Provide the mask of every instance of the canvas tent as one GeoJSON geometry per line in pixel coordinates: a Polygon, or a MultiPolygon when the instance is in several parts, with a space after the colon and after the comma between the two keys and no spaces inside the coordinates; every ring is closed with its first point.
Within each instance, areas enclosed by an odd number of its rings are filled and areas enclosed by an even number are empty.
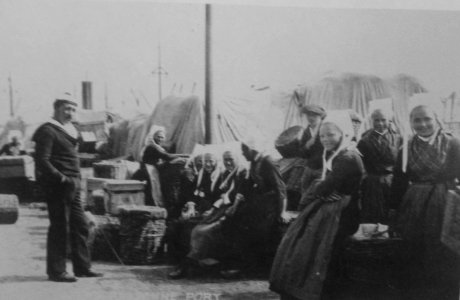
{"type": "Polygon", "coordinates": [[[128,120],[121,119],[109,125],[109,133],[107,143],[107,145],[99,150],[101,154],[105,159],[122,157],[127,156],[133,151],[133,141],[137,139],[136,137],[141,134],[143,126],[147,118],[147,115],[140,114],[128,120]]]}
{"type": "Polygon", "coordinates": [[[141,152],[144,146],[144,141],[150,130],[153,125],[164,126],[166,129],[166,145],[173,146],[176,153],[191,153],[195,145],[204,143],[204,115],[202,103],[198,97],[194,96],[182,97],[170,95],[159,102],[150,116],[145,121],[141,127],[137,131],[128,141],[133,147],[127,151],[137,160],[141,160],[141,152]]]}
{"type": "MultiPolygon", "coordinates": [[[[216,143],[223,143],[233,141],[240,141],[251,140],[255,141],[259,149],[273,156],[279,156],[274,146],[274,142],[277,137],[283,130],[283,121],[285,117],[285,112],[282,108],[282,100],[274,96],[271,90],[263,92],[254,91],[246,96],[246,98],[241,98],[229,96],[218,100],[216,104],[217,115],[216,122],[216,143]]],[[[289,103],[287,98],[285,101],[286,107],[289,103]]]]}
{"type": "MultiPolygon", "coordinates": [[[[183,96],[170,95],[159,102],[150,116],[139,116],[132,120],[118,122],[112,125],[110,130],[109,147],[113,152],[113,157],[130,156],[139,161],[146,137],[153,125],[165,126],[166,130],[166,146],[173,146],[175,153],[191,153],[196,144],[204,144],[204,104],[197,96],[183,96]]],[[[259,96],[249,99],[230,97],[216,100],[215,143],[224,143],[234,141],[243,141],[249,138],[256,137],[259,141],[259,145],[264,142],[263,148],[274,151],[273,143],[275,138],[282,130],[284,112],[270,104],[270,94],[261,95],[259,92],[259,96]]]]}
{"type": "MultiPolygon", "coordinates": [[[[353,109],[365,118],[369,113],[369,102],[376,99],[391,98],[396,116],[396,122],[402,124],[408,118],[408,101],[414,94],[427,92],[424,86],[415,78],[404,74],[388,79],[383,79],[376,76],[347,73],[336,75],[328,75],[317,82],[299,87],[291,93],[282,92],[266,89],[259,91],[254,90],[247,92],[241,97],[230,95],[215,99],[216,114],[215,123],[215,143],[223,143],[233,141],[244,141],[248,139],[256,139],[261,149],[275,156],[279,156],[274,147],[274,141],[283,130],[294,125],[306,125],[306,117],[300,113],[300,109],[303,105],[312,103],[319,104],[330,110],[353,109]]],[[[166,127],[166,143],[174,146],[175,153],[191,153],[195,144],[204,144],[204,115],[203,102],[195,96],[180,96],[170,95],[158,103],[151,115],[144,119],[140,118],[135,121],[124,122],[117,124],[112,130],[117,133],[114,144],[114,152],[120,155],[132,155],[136,160],[140,160],[145,138],[154,124],[166,127]]]]}
{"type": "Polygon", "coordinates": [[[409,75],[401,74],[389,79],[383,79],[374,75],[366,75],[351,73],[326,76],[314,84],[303,86],[294,91],[284,125],[285,128],[296,125],[305,125],[306,120],[300,112],[300,108],[307,104],[318,104],[329,110],[351,109],[357,112],[364,117],[369,116],[369,102],[376,99],[392,98],[393,104],[393,108],[397,125],[405,123],[408,117],[408,104],[409,100],[414,94],[427,92],[427,89],[415,78],[409,75]]]}

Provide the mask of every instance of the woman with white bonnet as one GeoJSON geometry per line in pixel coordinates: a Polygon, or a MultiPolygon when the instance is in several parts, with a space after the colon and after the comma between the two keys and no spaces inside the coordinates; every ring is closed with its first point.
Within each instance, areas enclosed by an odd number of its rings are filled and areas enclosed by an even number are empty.
{"type": "Polygon", "coordinates": [[[221,175],[221,180],[218,189],[221,194],[220,199],[214,202],[212,207],[203,214],[204,218],[192,231],[191,236],[190,251],[186,257],[198,263],[206,265],[215,264],[224,259],[227,245],[222,232],[223,227],[233,227],[228,223],[227,214],[237,209],[240,202],[235,200],[235,196],[241,185],[245,182],[247,171],[240,163],[240,159],[238,155],[240,143],[228,143],[221,146],[224,150],[222,156],[225,169],[221,175]]]}
{"type": "Polygon", "coordinates": [[[203,167],[204,163],[204,156],[202,152],[203,146],[198,144],[196,144],[185,166],[181,172],[179,182],[178,199],[177,203],[172,203],[172,208],[168,215],[168,218],[173,219],[177,219],[181,215],[182,209],[191,196],[195,191],[195,183],[199,173],[203,167]]]}
{"type": "Polygon", "coordinates": [[[219,189],[221,182],[221,173],[219,168],[218,159],[211,147],[203,147],[203,166],[195,179],[193,193],[189,195],[186,203],[184,207],[184,213],[176,220],[172,220],[168,227],[167,238],[169,247],[172,257],[178,264],[177,268],[168,275],[171,279],[177,279],[186,276],[190,265],[190,259],[186,257],[189,251],[191,233],[194,227],[203,220],[206,215],[202,215],[207,211],[210,210],[215,202],[220,199],[221,193],[219,189]]]}
{"type": "Polygon", "coordinates": [[[145,147],[142,156],[142,162],[159,167],[158,166],[166,162],[172,162],[174,159],[174,162],[180,162],[185,164],[186,160],[184,159],[189,156],[185,154],[177,154],[169,153],[165,150],[164,145],[166,138],[166,131],[165,127],[161,126],[153,125],[149,133],[146,138],[145,147]]]}
{"type": "Polygon", "coordinates": [[[395,230],[400,232],[401,236],[406,243],[407,258],[403,277],[407,294],[405,299],[459,299],[459,281],[460,277],[458,257],[449,249],[441,243],[441,235],[448,189],[453,189],[460,178],[460,140],[444,131],[433,109],[427,106],[421,105],[413,108],[410,114],[410,122],[414,135],[408,142],[399,156],[395,172],[393,187],[393,208],[397,208],[398,220],[395,230]],[[403,157],[407,157],[407,165],[403,166],[403,157]]]}
{"type": "Polygon", "coordinates": [[[332,279],[337,265],[330,259],[338,256],[345,237],[355,232],[359,225],[357,206],[360,182],[364,172],[362,161],[357,151],[351,145],[353,130],[348,112],[337,112],[334,116],[332,112],[323,122],[319,130],[320,139],[324,148],[322,178],[312,183],[308,192],[309,200],[305,207],[296,220],[290,225],[279,246],[272,267],[270,278],[270,289],[280,294],[282,299],[295,299],[316,300],[322,298],[324,281],[332,279]]]}
{"type": "Polygon", "coordinates": [[[174,202],[176,202],[174,198],[174,188],[173,183],[175,182],[174,178],[179,178],[179,173],[174,168],[176,165],[181,168],[185,165],[188,155],[182,154],[175,154],[167,152],[164,146],[166,135],[166,129],[162,126],[153,125],[150,130],[145,140],[145,147],[142,152],[142,161],[144,165],[141,168],[145,167],[150,179],[146,187],[146,204],[164,206],[170,214],[174,202]],[[157,188],[161,186],[161,190],[157,188]]]}

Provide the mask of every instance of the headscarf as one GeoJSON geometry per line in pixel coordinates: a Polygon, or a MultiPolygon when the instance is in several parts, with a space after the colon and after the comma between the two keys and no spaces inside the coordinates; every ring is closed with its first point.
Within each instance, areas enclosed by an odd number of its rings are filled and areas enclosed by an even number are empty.
{"type": "MultiPolygon", "coordinates": [[[[251,149],[256,151],[257,153],[256,158],[255,156],[254,161],[249,161],[248,164],[248,170],[251,170],[253,163],[254,163],[265,154],[264,153],[265,148],[261,141],[256,139],[253,137],[247,137],[249,138],[245,139],[243,143],[251,149]]],[[[247,180],[250,176],[250,172],[247,172],[246,177],[247,180]]]]}
{"type": "Polygon", "coordinates": [[[160,131],[166,132],[166,131],[165,127],[156,125],[152,125],[149,131],[144,140],[144,145],[142,148],[140,153],[141,157],[142,157],[145,151],[148,146],[152,146],[155,147],[161,151],[165,151],[163,147],[155,143],[153,138],[156,133],[160,131]]]}
{"type": "MultiPolygon", "coordinates": [[[[220,155],[220,150],[218,145],[203,145],[200,147],[198,147],[199,151],[198,155],[202,155],[203,157],[203,163],[204,161],[204,157],[207,153],[208,154],[212,155],[216,160],[216,164],[215,168],[210,175],[211,179],[211,191],[214,191],[216,185],[220,175],[221,171],[220,155]]],[[[195,192],[193,193],[197,196],[201,196],[200,192],[200,188],[201,186],[204,173],[204,165],[198,173],[197,183],[195,192]]]]}
{"type": "Polygon", "coordinates": [[[166,130],[164,126],[154,125],[152,125],[150,129],[148,134],[146,136],[144,142],[144,146],[146,146],[151,145],[155,135],[159,132],[163,132],[166,133],[166,130]]]}
{"type": "Polygon", "coordinates": [[[198,171],[194,162],[197,157],[202,156],[200,157],[204,156],[204,151],[203,147],[205,146],[199,144],[195,144],[194,148],[190,156],[189,156],[185,165],[186,168],[190,168],[190,167],[195,171],[193,172],[198,173],[198,171]]]}
{"type": "Polygon", "coordinates": [[[326,159],[326,149],[324,149],[323,156],[323,163],[322,178],[324,181],[327,171],[332,171],[332,163],[334,159],[342,150],[347,149],[355,149],[356,145],[352,141],[353,135],[354,137],[354,132],[349,112],[346,110],[341,111],[330,111],[325,119],[320,126],[323,126],[329,124],[333,124],[338,128],[342,135],[340,143],[338,147],[335,151],[330,157],[326,159]]]}
{"type": "MultiPolygon", "coordinates": [[[[241,151],[241,142],[232,142],[221,145],[222,149],[222,159],[224,154],[228,152],[231,153],[235,160],[235,167],[223,180],[219,188],[222,189],[227,185],[229,180],[234,176],[236,176],[246,169],[246,165],[243,163],[246,161],[243,157],[241,151]]],[[[227,192],[228,195],[234,188],[234,181],[233,181],[227,192]]],[[[225,168],[224,161],[223,162],[223,168],[225,168]]]]}
{"type": "MultiPolygon", "coordinates": [[[[416,109],[420,109],[423,108],[432,113],[434,116],[435,121],[437,125],[437,128],[435,128],[434,132],[431,137],[425,138],[421,137],[416,134],[412,128],[411,129],[415,137],[425,141],[432,145],[439,134],[439,132],[443,130],[443,127],[434,108],[430,106],[421,104],[423,105],[418,105],[412,108],[409,115],[409,122],[411,122],[412,114],[416,109]]],[[[408,158],[409,138],[410,137],[406,136],[403,141],[402,164],[402,171],[405,172],[407,171],[408,158]]]]}

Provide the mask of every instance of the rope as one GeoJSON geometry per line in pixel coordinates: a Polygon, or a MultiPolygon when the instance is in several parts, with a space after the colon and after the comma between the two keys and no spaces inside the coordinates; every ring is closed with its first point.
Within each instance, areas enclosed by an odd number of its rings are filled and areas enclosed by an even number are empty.
{"type": "Polygon", "coordinates": [[[100,231],[102,232],[105,242],[106,242],[113,253],[118,261],[122,266],[126,266],[123,262],[122,260],[115,249],[103,230],[100,231]]]}

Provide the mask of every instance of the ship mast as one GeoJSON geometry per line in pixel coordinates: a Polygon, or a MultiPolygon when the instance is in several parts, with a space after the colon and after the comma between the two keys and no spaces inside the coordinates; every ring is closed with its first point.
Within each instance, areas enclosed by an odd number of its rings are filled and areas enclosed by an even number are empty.
{"type": "Polygon", "coordinates": [[[14,117],[15,113],[14,112],[14,104],[13,91],[12,82],[11,73],[8,78],[9,87],[9,91],[10,113],[10,117],[14,117]]]}
{"type": "Polygon", "coordinates": [[[168,75],[167,71],[162,67],[161,62],[161,44],[159,44],[158,47],[158,65],[157,69],[152,72],[152,74],[157,75],[158,75],[158,101],[161,101],[162,99],[162,75],[168,75]]]}

